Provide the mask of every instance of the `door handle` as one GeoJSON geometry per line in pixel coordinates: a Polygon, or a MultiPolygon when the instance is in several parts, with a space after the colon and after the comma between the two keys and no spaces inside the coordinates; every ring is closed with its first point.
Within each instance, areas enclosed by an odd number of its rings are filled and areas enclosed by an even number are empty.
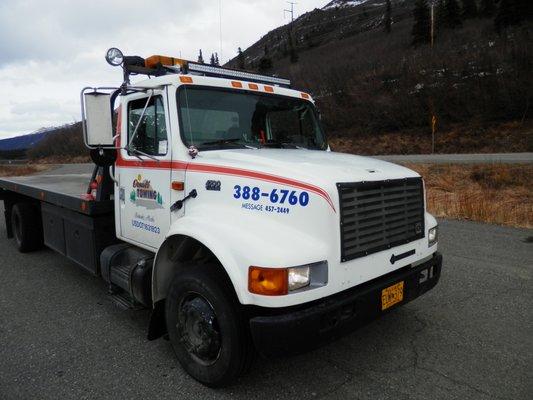
{"type": "Polygon", "coordinates": [[[196,198],[197,197],[197,193],[196,189],[193,189],[190,193],[181,200],[176,201],[175,203],[171,205],[170,210],[172,212],[179,210],[182,208],[185,201],[192,198],[196,198]]]}

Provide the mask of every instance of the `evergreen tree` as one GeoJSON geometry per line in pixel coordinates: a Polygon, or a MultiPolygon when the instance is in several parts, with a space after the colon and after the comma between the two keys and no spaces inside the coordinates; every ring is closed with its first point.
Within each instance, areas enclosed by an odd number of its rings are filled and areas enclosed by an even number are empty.
{"type": "Polygon", "coordinates": [[[533,2],[530,0],[499,0],[495,18],[495,26],[498,33],[503,29],[513,25],[519,24],[527,18],[530,18],[533,13],[533,2]]]}
{"type": "Polygon", "coordinates": [[[438,0],[438,1],[435,8],[435,23],[438,31],[439,29],[445,28],[444,23],[446,19],[446,15],[445,0],[438,0]]]}
{"type": "Polygon", "coordinates": [[[263,73],[268,71],[273,68],[273,63],[271,58],[267,56],[263,56],[260,60],[259,62],[259,66],[258,67],[259,71],[263,73]]]}
{"type": "Polygon", "coordinates": [[[496,10],[495,1],[493,0],[481,0],[479,10],[479,15],[482,17],[490,18],[490,17],[494,16],[496,10]]]}
{"type": "Polygon", "coordinates": [[[462,25],[461,14],[461,10],[457,0],[446,0],[445,3],[446,17],[445,24],[448,28],[453,29],[458,27],[462,25]]]}
{"type": "Polygon", "coordinates": [[[271,69],[273,65],[272,59],[269,56],[269,50],[267,45],[265,43],[264,48],[264,54],[262,58],[260,59],[258,68],[260,72],[265,72],[271,69]]]}
{"type": "Polygon", "coordinates": [[[203,53],[202,55],[202,51],[200,48],[198,58],[198,63],[204,64],[203,53]]]}
{"type": "Polygon", "coordinates": [[[457,1],[458,0],[440,0],[437,4],[437,10],[436,15],[437,25],[439,29],[445,28],[449,29],[453,29],[458,27],[462,25],[461,16],[461,10],[457,1]]]}
{"type": "Polygon", "coordinates": [[[238,51],[238,57],[237,55],[238,67],[240,69],[245,69],[245,58],[241,48],[239,46],[238,51]]]}
{"type": "Polygon", "coordinates": [[[474,18],[478,15],[478,10],[477,5],[475,0],[462,0],[462,15],[463,19],[467,19],[474,18]]]}
{"type": "Polygon", "coordinates": [[[219,53],[215,52],[215,57],[214,61],[215,63],[214,65],[218,66],[220,65],[219,61],[218,54],[219,53]]]}
{"type": "Polygon", "coordinates": [[[391,26],[392,22],[391,11],[391,2],[390,0],[386,0],[386,7],[384,19],[384,29],[386,33],[391,33],[391,26]]]}
{"type": "Polygon", "coordinates": [[[430,9],[426,0],[416,0],[415,7],[413,11],[414,23],[412,29],[412,43],[414,46],[430,42],[430,9]]]}
{"type": "Polygon", "coordinates": [[[289,47],[290,63],[294,63],[298,62],[299,58],[299,57],[294,40],[291,29],[289,27],[289,47]]]}
{"type": "Polygon", "coordinates": [[[215,56],[213,52],[210,59],[210,65],[216,66],[214,65],[216,65],[215,62],[215,56]]]}

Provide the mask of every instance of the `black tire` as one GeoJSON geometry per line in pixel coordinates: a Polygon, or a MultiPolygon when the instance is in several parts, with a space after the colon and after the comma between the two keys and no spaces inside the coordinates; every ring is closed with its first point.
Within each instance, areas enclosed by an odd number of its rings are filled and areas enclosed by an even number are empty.
{"type": "Polygon", "coordinates": [[[227,386],[248,369],[254,357],[254,350],[246,320],[243,316],[237,299],[229,280],[219,269],[217,265],[199,265],[189,264],[178,272],[172,281],[166,303],[166,322],[170,340],[179,362],[189,375],[205,385],[213,388],[227,386]]]}
{"type": "Polygon", "coordinates": [[[43,247],[43,237],[42,220],[39,208],[37,206],[30,203],[18,203],[13,206],[11,214],[11,220],[13,231],[13,233],[18,250],[23,253],[34,251],[43,247]]]}

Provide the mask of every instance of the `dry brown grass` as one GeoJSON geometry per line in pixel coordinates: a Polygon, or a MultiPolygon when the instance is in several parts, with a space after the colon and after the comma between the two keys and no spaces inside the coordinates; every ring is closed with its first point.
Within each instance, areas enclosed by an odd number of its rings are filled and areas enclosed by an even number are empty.
{"type": "Polygon", "coordinates": [[[79,155],[77,156],[49,156],[32,160],[32,162],[43,164],[67,164],[88,163],[92,163],[91,159],[90,159],[89,155],[79,155]]]}
{"type": "Polygon", "coordinates": [[[438,217],[442,217],[471,220],[483,222],[529,228],[533,228],[533,165],[482,164],[478,165],[438,164],[408,164],[406,166],[420,173],[424,177],[427,193],[428,211],[438,217]]]}
{"type": "MultiPolygon", "coordinates": [[[[533,120],[513,121],[483,126],[475,123],[467,123],[438,128],[435,138],[436,139],[435,148],[437,153],[489,153],[512,152],[524,152],[533,151],[533,120]]],[[[388,132],[360,135],[355,132],[348,137],[332,135],[328,140],[334,151],[358,154],[372,155],[383,154],[431,154],[431,131],[429,127],[426,129],[408,130],[397,132],[388,132]]]]}
{"type": "Polygon", "coordinates": [[[45,171],[49,167],[46,165],[29,164],[25,165],[9,165],[11,166],[0,165],[0,177],[20,176],[25,175],[30,175],[39,172],[45,171]]]}

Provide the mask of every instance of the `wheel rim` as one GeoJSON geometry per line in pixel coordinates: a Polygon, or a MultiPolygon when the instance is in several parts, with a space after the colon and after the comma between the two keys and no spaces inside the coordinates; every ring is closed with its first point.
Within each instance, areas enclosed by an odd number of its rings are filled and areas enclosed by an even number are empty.
{"type": "Polygon", "coordinates": [[[211,365],[218,359],[221,348],[221,337],[220,330],[215,311],[209,302],[201,295],[197,293],[188,293],[183,297],[178,310],[178,319],[176,327],[177,329],[179,340],[193,359],[204,365],[211,365]]]}

